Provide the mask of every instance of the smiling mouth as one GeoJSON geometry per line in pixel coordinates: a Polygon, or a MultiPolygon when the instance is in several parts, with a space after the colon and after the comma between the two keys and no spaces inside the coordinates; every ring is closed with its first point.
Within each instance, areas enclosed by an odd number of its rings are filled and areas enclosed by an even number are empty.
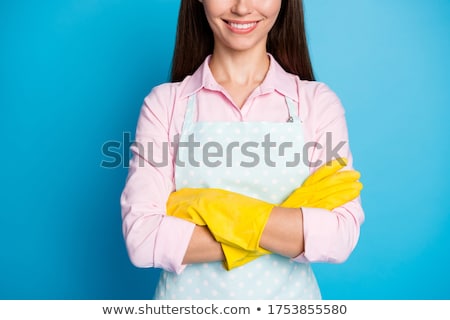
{"type": "Polygon", "coordinates": [[[259,21],[244,22],[240,22],[223,20],[231,30],[238,32],[248,32],[253,30],[257,25],[259,21]]]}

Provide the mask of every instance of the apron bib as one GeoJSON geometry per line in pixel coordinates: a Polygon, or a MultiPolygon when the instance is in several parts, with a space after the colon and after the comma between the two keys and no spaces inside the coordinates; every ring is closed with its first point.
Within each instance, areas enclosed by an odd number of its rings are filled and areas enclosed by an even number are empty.
{"type": "MultiPolygon", "coordinates": [[[[196,106],[196,95],[192,95],[189,99],[180,140],[175,171],[175,184],[177,190],[184,188],[219,188],[239,193],[278,205],[309,176],[309,168],[304,164],[301,153],[304,143],[302,124],[296,115],[294,102],[286,96],[286,102],[290,116],[287,122],[194,122],[194,113],[196,106]]],[[[195,299],[257,299],[261,300],[284,299],[322,299],[312,268],[309,264],[294,262],[290,259],[276,254],[270,254],[258,258],[240,267],[226,271],[221,262],[192,264],[187,266],[180,275],[162,270],[154,299],[172,300],[195,299]]]]}

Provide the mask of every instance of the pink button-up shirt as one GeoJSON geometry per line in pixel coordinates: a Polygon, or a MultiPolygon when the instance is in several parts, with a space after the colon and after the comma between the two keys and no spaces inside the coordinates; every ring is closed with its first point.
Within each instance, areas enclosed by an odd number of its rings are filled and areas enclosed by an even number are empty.
{"type": "MultiPolygon", "coordinates": [[[[343,107],[335,93],[322,83],[301,80],[296,76],[285,72],[270,54],[271,60],[270,66],[264,81],[251,94],[241,109],[234,104],[229,94],[215,80],[209,68],[209,56],[194,74],[177,83],[166,83],[154,88],[144,101],[138,121],[135,138],[136,144],[131,147],[134,156],[130,160],[128,177],[121,198],[123,230],[127,248],[132,263],[138,267],[155,267],[179,273],[185,268],[182,262],[194,229],[194,224],[181,219],[166,215],[166,202],[170,193],[175,189],[174,177],[175,163],[174,149],[170,147],[175,138],[181,131],[189,95],[197,93],[197,109],[195,115],[196,121],[262,121],[285,122],[289,115],[284,96],[291,98],[297,105],[300,118],[303,122],[305,139],[310,147],[307,157],[310,163],[326,162],[332,155],[349,158],[348,168],[352,168],[352,158],[348,142],[348,134],[343,107]]],[[[337,263],[345,261],[353,250],[359,238],[360,226],[364,220],[364,215],[359,198],[331,211],[315,208],[303,208],[305,252],[293,259],[298,262],[324,262],[337,263]]],[[[311,173],[319,167],[315,165],[310,167],[311,173]]]]}

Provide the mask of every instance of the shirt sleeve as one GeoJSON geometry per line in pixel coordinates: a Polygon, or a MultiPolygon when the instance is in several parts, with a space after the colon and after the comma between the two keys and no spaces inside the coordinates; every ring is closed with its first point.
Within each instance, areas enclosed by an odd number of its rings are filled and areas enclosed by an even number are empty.
{"type": "Polygon", "coordinates": [[[140,113],[136,130],[135,141],[131,147],[132,156],[130,161],[128,174],[125,185],[120,198],[122,217],[123,232],[127,249],[131,262],[139,268],[154,267],[177,273],[181,273],[185,267],[182,262],[194,229],[195,224],[187,221],[166,215],[166,203],[169,195],[174,189],[174,153],[171,147],[171,140],[169,136],[170,118],[169,105],[174,99],[174,90],[169,83],[155,88],[145,99],[140,113]]]}
{"type": "MultiPolygon", "coordinates": [[[[348,259],[359,239],[360,227],[364,220],[364,214],[361,204],[361,199],[359,197],[331,211],[318,208],[302,208],[305,249],[303,253],[292,260],[299,262],[318,262],[341,263],[348,259]]],[[[348,159],[348,166],[342,170],[353,170],[353,160],[349,145],[348,133],[344,110],[337,95],[324,84],[319,84],[311,100],[311,106],[306,118],[309,128],[309,140],[312,146],[309,151],[308,156],[311,174],[324,163],[335,158],[344,157],[348,159]]]]}

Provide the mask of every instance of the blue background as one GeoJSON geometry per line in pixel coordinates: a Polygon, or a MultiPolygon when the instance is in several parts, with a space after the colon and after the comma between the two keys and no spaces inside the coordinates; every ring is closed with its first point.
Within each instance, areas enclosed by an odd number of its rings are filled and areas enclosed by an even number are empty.
{"type": "MultiPolygon", "coordinates": [[[[155,85],[167,81],[172,53],[179,1],[62,0],[46,1],[0,1],[0,132],[1,136],[0,299],[149,299],[152,295],[159,270],[134,268],[129,261],[122,236],[119,199],[128,170],[122,166],[114,169],[101,168],[102,145],[109,140],[121,141],[124,131],[133,133],[143,99],[155,85]]],[[[365,187],[362,196],[366,217],[359,244],[348,261],[340,265],[318,264],[314,266],[325,299],[450,299],[450,231],[449,169],[447,165],[449,157],[450,75],[450,2],[446,0],[417,1],[413,0],[305,0],[307,26],[313,62],[318,80],[325,82],[339,95],[346,109],[352,150],[365,187]]]]}

